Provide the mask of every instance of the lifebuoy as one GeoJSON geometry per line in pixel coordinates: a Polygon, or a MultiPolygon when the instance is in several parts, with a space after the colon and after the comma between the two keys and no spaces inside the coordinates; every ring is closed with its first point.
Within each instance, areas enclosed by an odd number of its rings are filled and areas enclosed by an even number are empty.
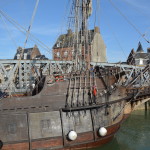
{"type": "Polygon", "coordinates": [[[63,79],[64,81],[63,76],[59,76],[60,80],[59,78],[59,81],[63,81],[63,79]]]}
{"type": "Polygon", "coordinates": [[[54,81],[58,82],[59,81],[59,77],[57,75],[55,78],[56,80],[54,81]]]}
{"type": "Polygon", "coordinates": [[[64,77],[62,76],[56,76],[55,79],[56,82],[60,81],[64,81],[64,77]]]}

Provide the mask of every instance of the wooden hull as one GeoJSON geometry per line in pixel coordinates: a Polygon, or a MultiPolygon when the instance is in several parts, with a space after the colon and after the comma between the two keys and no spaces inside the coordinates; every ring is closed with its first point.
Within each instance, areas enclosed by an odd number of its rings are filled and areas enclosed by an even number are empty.
{"type": "Polygon", "coordinates": [[[119,87],[115,87],[114,81],[112,78],[110,83],[114,88],[112,92],[108,94],[101,79],[97,78],[97,87],[99,91],[97,99],[97,103],[92,103],[95,101],[90,99],[88,93],[89,89],[80,88],[71,88],[74,97],[73,101],[67,94],[68,90],[67,92],[69,82],[67,80],[59,83],[57,82],[54,84],[50,85],[46,82],[42,91],[38,94],[34,96],[24,97],[20,97],[8,99],[2,99],[0,107],[0,139],[4,143],[2,150],[46,150],[50,149],[59,150],[66,150],[85,149],[100,146],[107,143],[112,139],[114,135],[118,130],[123,120],[124,120],[128,117],[132,110],[132,105],[128,101],[133,97],[126,96],[124,88],[119,87]],[[73,130],[77,133],[77,139],[73,141],[68,139],[68,133],[73,130]],[[104,137],[100,136],[98,131],[100,127],[105,127],[107,129],[107,133],[104,137]],[[67,106],[66,103],[66,96],[67,98],[67,106]],[[85,94],[81,93],[85,92],[85,94]]]}
{"type": "Polygon", "coordinates": [[[108,131],[107,135],[105,137],[101,137],[96,133],[91,132],[83,133],[79,134],[77,139],[75,141],[71,141],[65,140],[63,142],[63,137],[51,138],[35,140],[29,142],[29,141],[22,142],[18,143],[12,143],[10,144],[4,143],[2,150],[25,150],[34,149],[32,150],[41,149],[39,150],[46,149],[64,150],[71,150],[84,149],[96,147],[101,146],[107,143],[112,140],[112,139],[114,135],[118,130],[122,121],[120,121],[120,122],[111,126],[107,127],[107,131],[108,131]]]}
{"type": "MultiPolygon", "coordinates": [[[[111,107],[108,106],[112,104],[104,103],[108,99],[105,94],[97,99],[97,104],[89,102],[88,88],[84,89],[85,84],[79,91],[78,87],[75,94],[86,106],[78,110],[73,110],[68,112],[65,108],[67,91],[69,82],[67,80],[62,82],[49,85],[46,81],[42,91],[38,94],[34,96],[20,97],[13,97],[10,99],[2,99],[0,109],[1,113],[0,114],[0,138],[4,144],[2,150],[33,150],[58,149],[62,150],[73,149],[85,149],[100,146],[110,141],[119,128],[122,120],[123,120],[123,113],[121,109],[124,105],[126,100],[120,100],[113,102],[111,107]],[[68,140],[68,134],[71,130],[75,130],[78,136],[76,140],[72,141],[68,140]],[[99,136],[98,132],[100,127],[105,127],[107,130],[107,135],[103,137],[99,136]],[[82,96],[84,90],[84,102],[82,96]]],[[[114,93],[110,97],[111,101],[124,98],[124,94],[120,97],[118,96],[118,92],[116,89],[114,93]]],[[[102,80],[97,77],[97,87],[100,91],[105,89],[102,80]]],[[[115,82],[113,78],[110,81],[111,85],[115,82]]],[[[77,106],[76,101],[73,101],[74,105],[77,106]]],[[[71,101],[68,98],[69,106],[71,101]]],[[[91,81],[91,78],[88,80],[91,81]]]]}

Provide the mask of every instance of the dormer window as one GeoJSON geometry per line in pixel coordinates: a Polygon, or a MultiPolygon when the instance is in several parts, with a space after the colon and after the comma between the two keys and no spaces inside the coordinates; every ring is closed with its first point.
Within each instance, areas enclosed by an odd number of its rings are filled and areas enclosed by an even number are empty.
{"type": "Polygon", "coordinates": [[[27,59],[27,53],[24,53],[24,59],[27,59]]]}
{"type": "Polygon", "coordinates": [[[57,47],[61,47],[61,43],[63,42],[59,41],[56,46],[57,47]]]}
{"type": "Polygon", "coordinates": [[[60,43],[57,43],[56,47],[60,47],[60,43]]]}
{"type": "Polygon", "coordinates": [[[143,65],[143,60],[144,59],[140,58],[139,65],[143,65]]]}
{"type": "Polygon", "coordinates": [[[17,54],[17,59],[20,59],[20,54],[17,54]]]}

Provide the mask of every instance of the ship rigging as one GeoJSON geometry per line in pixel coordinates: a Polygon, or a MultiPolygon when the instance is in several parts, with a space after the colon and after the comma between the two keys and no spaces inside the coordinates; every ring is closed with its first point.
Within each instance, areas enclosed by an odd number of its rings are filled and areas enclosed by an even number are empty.
{"type": "MultiPolygon", "coordinates": [[[[6,71],[6,66],[1,65],[1,70],[11,77],[5,78],[7,87],[10,88],[10,84],[15,80],[9,75],[13,72],[16,76],[17,84],[25,80],[30,82],[34,81],[29,78],[32,73],[38,74],[39,78],[32,87],[32,89],[27,87],[30,92],[25,95],[7,96],[2,98],[0,101],[0,145],[2,149],[9,150],[13,149],[18,150],[25,150],[52,149],[56,150],[79,149],[85,149],[100,146],[110,141],[118,130],[123,120],[127,118],[134,109],[141,104],[150,100],[150,65],[140,67],[129,65],[112,64],[106,63],[91,62],[91,53],[89,43],[89,33],[87,21],[92,12],[92,0],[73,0],[73,18],[74,22],[72,38],[73,56],[73,61],[69,62],[71,67],[65,68],[68,64],[65,62],[58,62],[46,60],[25,60],[21,58],[12,62],[16,64],[11,64],[12,70],[8,67],[6,71]],[[37,70],[36,62],[42,65],[37,70]],[[59,64],[63,65],[59,68],[59,64]],[[24,76],[29,74],[29,76],[24,76]]],[[[32,19],[27,34],[25,44],[28,38],[28,34],[32,24],[32,19]]],[[[1,10],[1,14],[5,14],[1,10]]],[[[36,11],[37,6],[36,4],[35,9],[36,11]]],[[[21,86],[17,88],[20,90],[21,86]]]]}

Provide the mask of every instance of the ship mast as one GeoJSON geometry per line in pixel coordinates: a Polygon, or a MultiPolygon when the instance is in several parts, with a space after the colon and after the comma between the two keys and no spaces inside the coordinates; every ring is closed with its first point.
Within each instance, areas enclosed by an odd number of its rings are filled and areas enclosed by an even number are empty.
{"type": "Polygon", "coordinates": [[[75,66],[74,64],[74,69],[77,70],[80,68],[79,63],[79,51],[80,53],[79,49],[80,45],[79,47],[79,33],[78,35],[79,31],[79,25],[80,21],[79,23],[80,18],[79,20],[80,14],[79,16],[80,12],[80,0],[74,0],[75,8],[75,29],[74,44],[73,42],[74,46],[73,44],[74,52],[74,62],[75,66]]]}
{"type": "Polygon", "coordinates": [[[83,69],[87,69],[89,68],[90,60],[89,44],[88,35],[88,28],[87,23],[88,19],[91,14],[92,10],[92,0],[74,0],[75,8],[75,30],[74,47],[73,45],[74,51],[74,62],[75,66],[74,69],[77,70],[83,69]]]}

